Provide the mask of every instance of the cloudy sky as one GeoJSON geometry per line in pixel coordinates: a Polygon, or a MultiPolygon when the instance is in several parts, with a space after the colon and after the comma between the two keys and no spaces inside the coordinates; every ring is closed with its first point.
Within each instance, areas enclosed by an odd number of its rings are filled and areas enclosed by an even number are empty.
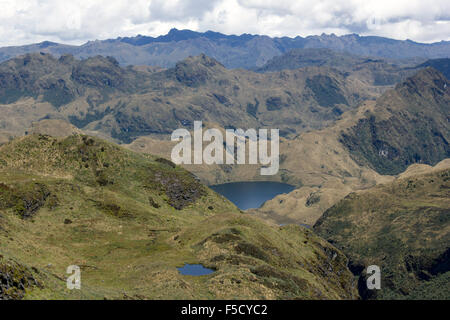
{"type": "Polygon", "coordinates": [[[0,46],[29,44],[46,40],[72,44],[80,44],[90,40],[113,38],[120,36],[132,36],[139,34],[155,36],[165,34],[173,27],[201,31],[213,30],[228,34],[237,34],[248,33],[275,36],[303,36],[326,33],[334,33],[338,35],[353,33],[384,36],[399,39],[410,39],[421,42],[433,42],[450,39],[450,0],[257,0],[75,0],[0,0],[0,46]]]}

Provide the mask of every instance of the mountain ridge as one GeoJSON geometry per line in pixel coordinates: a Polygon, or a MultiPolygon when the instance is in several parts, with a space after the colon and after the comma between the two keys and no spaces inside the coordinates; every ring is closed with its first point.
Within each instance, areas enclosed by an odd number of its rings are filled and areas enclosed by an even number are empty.
{"type": "Polygon", "coordinates": [[[339,51],[349,51],[355,54],[367,56],[404,59],[405,58],[448,58],[450,54],[450,41],[445,41],[429,44],[418,43],[408,40],[397,40],[373,36],[360,36],[356,34],[351,34],[342,36],[328,35],[288,38],[290,37],[270,37],[262,35],[254,35],[244,34],[239,36],[222,34],[217,32],[209,31],[204,33],[187,30],[172,29],[167,35],[157,37],[139,36],[113,39],[90,41],[80,46],[65,45],[46,41],[38,44],[0,48],[0,61],[4,61],[22,54],[43,51],[57,55],[72,54],[78,58],[85,58],[97,55],[112,55],[123,65],[148,65],[164,67],[172,67],[179,61],[191,55],[205,54],[213,57],[229,68],[245,68],[250,69],[260,67],[272,58],[295,48],[327,48],[339,51]]]}
{"type": "MultiPolygon", "coordinates": [[[[173,68],[154,71],[147,68],[121,67],[114,58],[96,56],[80,61],[67,54],[58,58],[46,53],[34,53],[18,57],[0,64],[0,107],[11,117],[21,117],[20,122],[27,122],[26,129],[34,122],[45,119],[64,119],[85,130],[100,131],[114,139],[129,143],[139,136],[153,134],[168,134],[181,127],[190,126],[199,119],[218,123],[223,127],[231,126],[246,128],[256,128],[278,126],[282,136],[294,135],[310,128],[320,128],[334,121],[345,111],[356,107],[363,100],[377,97],[387,86],[378,86],[348,76],[342,71],[327,67],[312,67],[284,72],[263,74],[241,69],[231,70],[226,68],[218,61],[205,55],[190,57],[177,63],[173,68]]],[[[4,120],[1,128],[19,131],[25,129],[14,122],[4,120]]]]}

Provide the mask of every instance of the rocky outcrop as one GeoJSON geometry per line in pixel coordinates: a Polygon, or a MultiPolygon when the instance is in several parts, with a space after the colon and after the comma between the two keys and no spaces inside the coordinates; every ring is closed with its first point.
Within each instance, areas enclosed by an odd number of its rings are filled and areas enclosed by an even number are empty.
{"type": "MultiPolygon", "coordinates": [[[[181,211],[183,209],[191,204],[195,203],[198,199],[207,194],[206,188],[189,173],[175,173],[171,170],[163,168],[162,172],[155,172],[151,170],[149,182],[146,188],[154,188],[167,196],[167,203],[174,208],[181,211]]],[[[164,162],[164,165],[173,170],[173,167],[164,162]]]]}
{"type": "Polygon", "coordinates": [[[27,290],[37,286],[42,287],[42,285],[35,277],[32,272],[25,267],[13,261],[7,260],[0,255],[0,300],[18,300],[23,299],[27,290]]]}
{"type": "Polygon", "coordinates": [[[47,187],[44,184],[36,183],[23,184],[18,187],[10,187],[0,182],[0,209],[7,209],[12,208],[14,212],[24,219],[32,218],[39,210],[42,207],[46,204],[46,200],[51,194],[47,187]]]}

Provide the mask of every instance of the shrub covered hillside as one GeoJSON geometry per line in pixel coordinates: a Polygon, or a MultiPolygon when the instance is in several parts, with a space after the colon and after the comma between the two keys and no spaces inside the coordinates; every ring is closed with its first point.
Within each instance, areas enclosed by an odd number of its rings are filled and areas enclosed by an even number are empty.
{"type": "Polygon", "coordinates": [[[0,147],[0,298],[5,299],[186,299],[279,298],[298,299],[352,299],[358,297],[352,274],[347,268],[347,259],[342,253],[306,229],[296,226],[271,226],[258,219],[242,213],[232,204],[203,185],[191,174],[168,161],[148,155],[138,154],[98,139],[80,135],[59,138],[43,135],[33,135],[14,140],[0,147]],[[215,270],[213,274],[201,277],[183,276],[176,269],[187,263],[200,263],[215,270]],[[66,287],[66,268],[72,264],[81,267],[81,290],[70,291],[66,287]]]}
{"type": "Polygon", "coordinates": [[[360,279],[359,284],[360,292],[363,298],[395,299],[450,299],[450,256],[450,164],[447,160],[442,162],[432,170],[411,174],[410,170],[392,183],[375,187],[366,191],[351,194],[327,211],[314,227],[315,231],[342,250],[350,258],[350,268],[360,279]],[[366,291],[365,270],[369,265],[377,265],[381,267],[382,287],[380,291],[366,291]]]}

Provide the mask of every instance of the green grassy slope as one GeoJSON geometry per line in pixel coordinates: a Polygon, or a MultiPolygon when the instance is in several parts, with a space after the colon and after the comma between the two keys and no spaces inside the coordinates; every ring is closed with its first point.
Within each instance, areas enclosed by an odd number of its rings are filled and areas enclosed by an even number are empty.
{"type": "Polygon", "coordinates": [[[152,156],[138,154],[95,138],[77,135],[59,139],[43,135],[33,135],[15,140],[0,147],[0,277],[10,279],[0,286],[2,298],[49,299],[211,299],[215,298],[228,299],[290,298],[307,299],[351,299],[357,297],[352,275],[346,266],[347,260],[342,253],[304,228],[292,226],[283,227],[271,226],[258,219],[242,213],[231,203],[199,183],[191,174],[167,161],[152,156]],[[211,275],[202,277],[181,276],[176,269],[187,263],[200,263],[217,271],[211,275]],[[69,291],[65,288],[66,268],[70,265],[79,265],[82,270],[82,290],[69,291]]]}

